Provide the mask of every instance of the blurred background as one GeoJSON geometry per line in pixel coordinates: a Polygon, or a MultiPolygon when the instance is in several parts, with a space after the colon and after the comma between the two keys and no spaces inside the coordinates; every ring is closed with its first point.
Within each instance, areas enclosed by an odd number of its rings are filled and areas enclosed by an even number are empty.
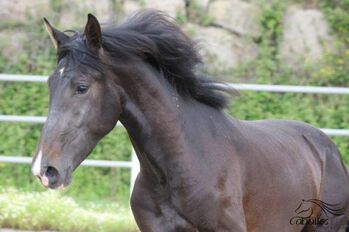
{"type": "MultiPolygon", "coordinates": [[[[0,74],[50,75],[55,68],[55,51],[47,34],[44,29],[42,18],[47,17],[54,26],[61,30],[73,29],[82,31],[87,19],[87,13],[92,13],[103,23],[120,23],[133,13],[144,8],[154,8],[162,10],[174,18],[189,35],[199,43],[204,63],[197,71],[228,82],[240,83],[349,87],[349,0],[135,0],[0,0],[0,74]]],[[[0,228],[17,228],[35,230],[86,231],[138,231],[129,210],[130,180],[130,169],[120,168],[81,167],[75,172],[72,185],[64,191],[46,191],[31,174],[30,165],[4,163],[0,163],[0,228]]],[[[226,111],[236,118],[249,120],[278,118],[300,120],[322,128],[349,129],[349,95],[327,94],[281,93],[242,91],[240,97],[235,97],[226,111]]],[[[0,81],[0,115],[46,116],[47,112],[48,100],[47,84],[30,82],[21,83],[0,81]]],[[[33,123],[22,123],[0,122],[0,155],[15,156],[32,156],[35,150],[42,125],[33,123]]],[[[131,146],[124,128],[118,127],[102,140],[88,159],[131,161],[131,146]]],[[[332,138],[339,148],[346,163],[349,164],[349,136],[333,136],[332,138]]]]}

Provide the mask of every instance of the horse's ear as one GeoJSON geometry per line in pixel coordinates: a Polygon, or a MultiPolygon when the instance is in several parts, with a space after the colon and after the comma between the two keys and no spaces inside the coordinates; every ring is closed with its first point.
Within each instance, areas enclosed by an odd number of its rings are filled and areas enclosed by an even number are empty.
{"type": "Polygon", "coordinates": [[[102,37],[101,28],[99,23],[96,17],[91,14],[88,14],[88,19],[87,24],[86,24],[84,33],[86,37],[89,46],[90,46],[97,49],[101,48],[102,44],[102,37]]]}
{"type": "Polygon", "coordinates": [[[43,18],[45,27],[55,48],[58,49],[58,47],[62,44],[67,40],[69,39],[69,36],[68,36],[62,32],[61,32],[53,27],[46,18],[43,18]]]}

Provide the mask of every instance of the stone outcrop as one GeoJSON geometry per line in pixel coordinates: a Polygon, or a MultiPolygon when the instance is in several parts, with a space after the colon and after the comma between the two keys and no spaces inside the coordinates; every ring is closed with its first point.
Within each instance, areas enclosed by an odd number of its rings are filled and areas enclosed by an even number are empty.
{"type": "Polygon", "coordinates": [[[186,10],[185,1],[183,0],[148,0],[140,1],[132,0],[128,0],[123,2],[123,12],[125,16],[131,15],[143,8],[149,8],[161,10],[170,16],[174,18],[179,15],[185,15],[186,10]]]}
{"type": "Polygon", "coordinates": [[[32,0],[28,1],[18,0],[0,0],[0,20],[10,20],[14,21],[19,24],[24,23],[29,19],[27,18],[36,19],[41,18],[43,17],[45,13],[43,12],[49,12],[50,5],[49,4],[49,0],[32,0]]]}
{"type": "Polygon", "coordinates": [[[22,31],[1,30],[0,33],[0,47],[1,55],[4,57],[8,58],[10,62],[12,61],[16,62],[15,58],[17,58],[16,54],[24,50],[24,44],[28,43],[28,34],[23,31],[22,31]]]}
{"type": "Polygon", "coordinates": [[[248,36],[257,37],[260,35],[260,31],[258,18],[259,14],[259,8],[255,5],[243,1],[237,0],[217,0],[210,3],[208,11],[208,15],[214,19],[214,24],[224,28],[240,36],[248,36]]]}
{"type": "Polygon", "coordinates": [[[205,10],[208,8],[210,1],[211,0],[191,0],[192,3],[199,8],[205,10]]]}
{"type": "Polygon", "coordinates": [[[113,5],[111,1],[107,0],[100,0],[96,1],[94,0],[86,0],[77,2],[68,0],[63,0],[60,4],[67,6],[61,11],[60,16],[60,23],[59,21],[60,26],[64,28],[71,27],[74,29],[76,28],[80,28],[86,23],[87,19],[87,13],[91,13],[96,16],[101,23],[106,23],[114,20],[115,14],[118,12],[114,12],[113,5]]]}
{"type": "Polygon", "coordinates": [[[281,43],[279,49],[280,56],[284,63],[294,66],[299,66],[306,62],[319,60],[323,56],[324,52],[330,52],[334,50],[333,45],[333,39],[330,34],[329,26],[322,12],[314,9],[302,9],[298,7],[291,7],[286,12],[283,24],[284,31],[281,43]]]}
{"type": "MultiPolygon", "coordinates": [[[[64,0],[60,1],[40,0],[0,0],[0,44],[2,52],[7,57],[23,49],[23,45],[26,33],[30,33],[30,39],[36,41],[47,38],[36,38],[38,30],[32,27],[40,27],[40,20],[44,17],[48,17],[52,24],[59,29],[71,29],[82,30],[86,22],[88,13],[94,14],[102,24],[109,22],[115,23],[144,8],[153,8],[161,10],[174,18],[180,18],[185,28],[193,38],[199,40],[201,46],[206,68],[210,73],[222,74],[232,70],[242,64],[257,58],[258,54],[258,45],[255,41],[260,41],[261,31],[260,17],[262,12],[260,0],[97,0],[64,0]]],[[[282,38],[278,46],[278,53],[283,63],[296,68],[303,67],[305,62],[320,60],[325,52],[334,52],[334,39],[331,35],[329,26],[323,13],[312,3],[302,7],[288,6],[284,18],[282,26],[283,32],[282,38]]],[[[271,4],[276,0],[263,0],[263,4],[271,4]]]]}
{"type": "Polygon", "coordinates": [[[153,8],[158,9],[165,12],[172,17],[174,17],[174,19],[177,15],[181,14],[185,15],[186,10],[185,7],[185,1],[183,0],[145,0],[143,1],[144,7],[149,8],[153,8]]]}
{"type": "Polygon", "coordinates": [[[123,5],[123,10],[122,8],[123,13],[125,16],[126,17],[127,17],[134,14],[141,9],[142,9],[142,4],[140,2],[136,1],[125,1],[123,5]]]}
{"type": "Polygon", "coordinates": [[[211,27],[204,27],[191,24],[186,26],[186,30],[198,43],[200,50],[202,56],[205,64],[205,69],[211,73],[218,74],[223,74],[230,71],[234,68],[243,63],[255,59],[258,53],[258,46],[252,41],[247,39],[241,38],[233,34],[228,31],[221,28],[211,27]]]}

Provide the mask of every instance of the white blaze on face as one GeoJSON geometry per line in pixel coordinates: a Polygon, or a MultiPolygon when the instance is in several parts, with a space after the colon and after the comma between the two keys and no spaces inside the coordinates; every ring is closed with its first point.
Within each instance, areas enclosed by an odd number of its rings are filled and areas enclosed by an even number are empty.
{"type": "Polygon", "coordinates": [[[60,74],[60,77],[62,77],[64,71],[64,67],[59,70],[60,74]]]}
{"type": "Polygon", "coordinates": [[[33,165],[32,170],[33,174],[37,176],[39,176],[41,171],[42,155],[42,153],[41,148],[40,150],[37,157],[36,158],[33,165]]]}

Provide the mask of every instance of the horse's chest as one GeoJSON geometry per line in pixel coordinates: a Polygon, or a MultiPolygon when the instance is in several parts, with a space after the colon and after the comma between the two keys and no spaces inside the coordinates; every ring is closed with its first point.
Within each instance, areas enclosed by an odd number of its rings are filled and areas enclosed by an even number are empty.
{"type": "Polygon", "coordinates": [[[162,215],[162,221],[163,219],[165,225],[167,225],[169,231],[196,231],[193,225],[184,217],[181,214],[172,204],[168,203],[163,203],[159,205],[162,215]]]}
{"type": "Polygon", "coordinates": [[[187,190],[184,191],[180,190],[175,190],[173,191],[164,193],[164,195],[169,196],[164,200],[158,202],[162,215],[166,221],[175,222],[180,224],[187,223],[191,225],[193,224],[196,225],[203,223],[207,225],[211,224],[217,217],[219,202],[219,197],[217,193],[212,191],[206,190],[202,190],[198,192],[191,192],[187,190]]]}

